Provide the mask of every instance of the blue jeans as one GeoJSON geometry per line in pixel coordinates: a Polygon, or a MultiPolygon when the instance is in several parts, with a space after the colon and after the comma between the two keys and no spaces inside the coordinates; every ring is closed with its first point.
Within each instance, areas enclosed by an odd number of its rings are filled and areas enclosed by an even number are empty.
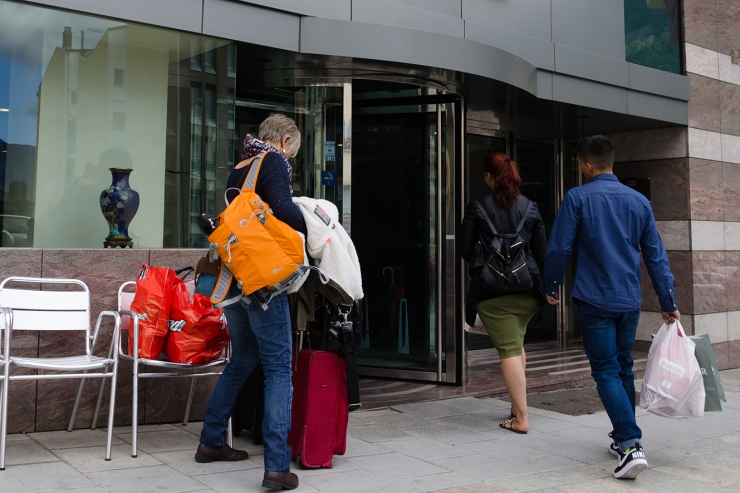
{"type": "Polygon", "coordinates": [[[232,355],[213,391],[204,419],[200,442],[213,447],[223,447],[226,443],[227,426],[238,394],[244,382],[260,361],[265,372],[265,411],[263,423],[263,437],[265,442],[264,465],[266,471],[284,471],[290,469],[290,448],[286,442],[291,425],[292,384],[291,378],[292,338],[287,296],[284,292],[271,300],[266,311],[255,303],[248,305],[242,301],[224,308],[231,340],[232,355]]]}
{"type": "Polygon", "coordinates": [[[579,300],[575,300],[578,310],[584,348],[591,365],[592,375],[597,385],[597,390],[613,426],[613,440],[620,444],[623,451],[640,443],[642,433],[636,422],[635,415],[635,395],[634,376],[632,372],[633,362],[631,354],[641,309],[629,312],[609,312],[579,300]]]}

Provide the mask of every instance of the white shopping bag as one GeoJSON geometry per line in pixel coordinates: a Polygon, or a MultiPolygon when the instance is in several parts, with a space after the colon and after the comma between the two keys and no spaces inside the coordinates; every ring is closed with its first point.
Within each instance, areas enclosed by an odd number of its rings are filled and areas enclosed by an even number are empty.
{"type": "Polygon", "coordinates": [[[475,322],[473,326],[471,326],[465,323],[465,331],[471,333],[481,335],[488,336],[488,333],[483,325],[479,315],[476,314],[476,318],[475,322]]]}
{"type": "Polygon", "coordinates": [[[655,414],[677,419],[703,416],[704,412],[705,392],[701,370],[695,356],[695,343],[688,338],[679,321],[669,325],[664,324],[652,342],[649,352],[640,395],[640,407],[655,414]]]}

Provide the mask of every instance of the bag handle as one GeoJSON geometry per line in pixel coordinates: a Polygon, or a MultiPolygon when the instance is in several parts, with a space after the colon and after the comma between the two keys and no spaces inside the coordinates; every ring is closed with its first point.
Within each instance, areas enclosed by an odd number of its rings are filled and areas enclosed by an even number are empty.
{"type": "Polygon", "coordinates": [[[177,276],[184,280],[193,272],[196,270],[191,266],[187,266],[187,267],[182,268],[175,271],[177,276]],[[185,273],[185,275],[181,277],[179,276],[183,273],[185,273]]]}
{"type": "MultiPolygon", "coordinates": [[[[498,235],[499,234],[493,224],[479,199],[476,199],[475,202],[482,214],[487,223],[494,235],[498,235]]],[[[520,232],[525,222],[532,207],[532,201],[530,200],[520,221],[517,226],[515,233],[518,235],[520,232]]]]}

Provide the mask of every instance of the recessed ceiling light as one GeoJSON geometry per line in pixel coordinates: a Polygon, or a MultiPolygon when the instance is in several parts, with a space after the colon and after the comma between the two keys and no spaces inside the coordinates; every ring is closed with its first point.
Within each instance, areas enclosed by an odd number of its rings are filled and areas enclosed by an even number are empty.
{"type": "Polygon", "coordinates": [[[0,112],[9,112],[9,109],[7,108],[0,108],[0,112]]]}

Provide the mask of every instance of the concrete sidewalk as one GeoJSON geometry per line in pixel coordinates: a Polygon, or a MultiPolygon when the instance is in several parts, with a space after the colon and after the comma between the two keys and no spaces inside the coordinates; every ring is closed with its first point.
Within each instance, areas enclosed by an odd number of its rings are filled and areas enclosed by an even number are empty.
{"type": "MultiPolygon", "coordinates": [[[[530,408],[530,434],[520,435],[498,428],[498,423],[508,415],[508,403],[494,399],[469,397],[400,406],[389,409],[351,413],[347,453],[334,459],[334,469],[300,470],[294,465],[302,483],[297,492],[409,492],[442,491],[447,493],[564,492],[740,492],[740,369],[721,372],[729,403],[723,413],[708,413],[704,418],[676,421],[638,411],[638,422],[644,433],[643,441],[650,467],[634,481],[618,481],[611,476],[617,460],[607,451],[610,423],[604,412],[576,417],[530,408]]],[[[193,460],[201,423],[192,423],[187,426],[171,425],[145,426],[139,429],[139,458],[131,459],[130,428],[117,428],[112,462],[103,461],[106,433],[102,430],[83,430],[9,435],[6,471],[0,471],[0,493],[73,491],[77,493],[110,492],[262,492],[262,447],[255,446],[243,436],[235,439],[235,447],[248,449],[252,458],[244,462],[199,464],[193,460]]]]}

